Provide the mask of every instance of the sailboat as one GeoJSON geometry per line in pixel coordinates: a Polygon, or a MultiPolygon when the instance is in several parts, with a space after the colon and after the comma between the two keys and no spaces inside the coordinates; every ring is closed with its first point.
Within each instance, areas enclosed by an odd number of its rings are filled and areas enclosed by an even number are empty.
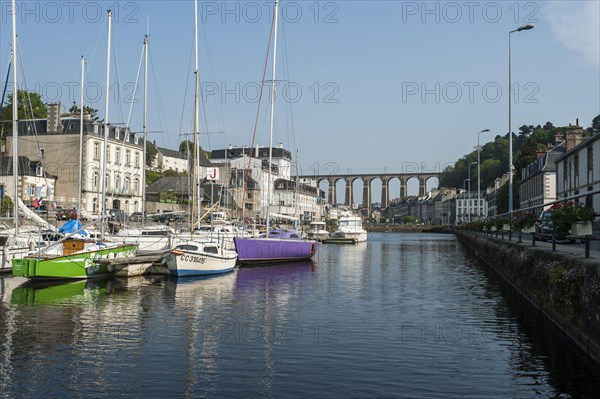
{"type": "MultiPolygon", "coordinates": [[[[138,245],[138,254],[149,253],[157,253],[171,247],[171,238],[174,233],[170,227],[162,225],[146,226],[144,217],[141,217],[141,228],[134,228],[128,227],[122,228],[110,238],[115,241],[138,245]]],[[[143,130],[144,138],[143,142],[142,169],[142,215],[145,215],[146,203],[145,193],[146,185],[146,161],[147,135],[147,91],[148,61],[148,48],[149,42],[148,33],[144,37],[144,78],[143,121],[143,130]]]]}
{"type": "MultiPolygon", "coordinates": [[[[8,229],[4,229],[0,235],[0,273],[8,272],[12,272],[12,260],[25,256],[35,249],[39,245],[44,245],[44,237],[49,231],[51,234],[53,227],[28,208],[21,200],[18,195],[19,189],[19,171],[18,140],[18,106],[17,61],[16,20],[15,13],[13,13],[12,22],[12,45],[11,60],[13,80],[12,95],[12,165],[13,189],[13,228],[8,229]],[[38,225],[33,228],[22,228],[19,223],[19,209],[23,212],[26,217],[32,220],[38,225]],[[39,226],[44,226],[46,231],[41,231],[39,226]]],[[[12,0],[12,10],[16,10],[15,0],[12,0]]]]}
{"type": "Polygon", "coordinates": [[[243,264],[295,261],[313,258],[317,250],[317,241],[302,239],[298,232],[291,230],[270,230],[270,207],[273,181],[272,176],[272,159],[274,118],[275,92],[276,88],[275,81],[276,73],[277,29],[279,1],[275,0],[273,27],[273,38],[272,89],[269,141],[269,161],[267,185],[266,226],[266,232],[263,237],[255,238],[246,238],[240,237],[233,239],[238,255],[239,262],[243,264]]]}
{"type": "Polygon", "coordinates": [[[199,90],[198,55],[198,12],[197,1],[194,1],[194,15],[195,53],[196,57],[195,78],[194,133],[194,151],[192,173],[192,194],[189,238],[181,238],[174,240],[175,247],[163,254],[162,262],[166,264],[172,276],[189,276],[226,273],[234,270],[237,260],[237,253],[233,250],[226,249],[223,242],[219,243],[210,239],[203,239],[194,237],[195,217],[201,215],[200,206],[199,156],[198,151],[199,146],[198,139],[198,112],[199,90]]]}
{"type": "MultiPolygon", "coordinates": [[[[70,230],[65,231],[66,235],[55,243],[40,249],[22,258],[12,258],[13,275],[35,279],[74,279],[93,278],[114,275],[115,270],[112,265],[97,263],[98,259],[111,259],[135,256],[138,244],[120,244],[108,242],[104,242],[104,222],[106,218],[106,209],[102,205],[101,231],[100,240],[94,240],[90,239],[80,223],[74,219],[69,226],[70,230]]],[[[106,145],[108,133],[108,94],[106,96],[104,148],[104,156],[101,176],[105,175],[104,170],[106,163],[106,145]]],[[[110,44],[112,11],[108,10],[108,46],[107,69],[107,94],[109,84],[110,44]]],[[[102,204],[104,204],[106,194],[105,179],[101,179],[102,185],[102,204]]],[[[81,112],[83,112],[83,104],[81,104],[81,112]]]]}

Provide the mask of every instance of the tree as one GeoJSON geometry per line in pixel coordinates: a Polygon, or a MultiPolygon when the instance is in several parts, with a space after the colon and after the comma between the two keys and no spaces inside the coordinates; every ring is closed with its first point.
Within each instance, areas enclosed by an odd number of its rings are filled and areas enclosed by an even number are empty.
{"type": "Polygon", "coordinates": [[[158,149],[157,148],[152,142],[148,141],[146,143],[146,165],[148,166],[152,166],[155,160],[158,153],[158,149]]]}
{"type": "MultiPolygon", "coordinates": [[[[40,94],[33,92],[27,92],[23,90],[18,90],[18,119],[26,119],[47,118],[47,106],[42,100],[40,94]]],[[[12,114],[13,110],[13,95],[11,92],[8,96],[8,103],[0,112],[0,121],[2,121],[2,133],[12,132],[12,122],[13,118],[12,114]]],[[[7,134],[3,134],[4,137],[7,134]]]]}
{"type": "Polygon", "coordinates": [[[179,152],[183,154],[184,155],[189,157],[189,154],[193,151],[194,145],[193,141],[187,140],[185,140],[180,143],[179,148],[179,152]]]}
{"type": "Polygon", "coordinates": [[[1,198],[3,199],[0,202],[0,214],[8,214],[9,211],[13,209],[14,205],[10,196],[5,195],[1,198]]]}
{"type": "Polygon", "coordinates": [[[519,135],[526,136],[530,135],[534,130],[534,126],[532,125],[522,125],[519,129],[519,135]]]}
{"type": "MultiPolygon", "coordinates": [[[[97,116],[98,111],[97,109],[89,107],[84,105],[84,114],[88,114],[90,119],[94,121],[96,121],[100,118],[97,116]]],[[[69,109],[67,114],[63,115],[64,116],[71,116],[80,115],[80,109],[75,102],[74,102],[72,106],[69,109]]]]}
{"type": "MultiPolygon", "coordinates": [[[[193,151],[194,145],[193,141],[187,140],[185,140],[180,143],[179,148],[179,152],[186,156],[190,159],[193,155],[193,151]]],[[[206,151],[204,151],[200,146],[199,148],[199,152],[204,154],[207,158],[210,158],[210,152],[206,151]]]]}
{"type": "Polygon", "coordinates": [[[600,115],[599,113],[592,121],[591,128],[592,132],[600,132],[600,115]]]}

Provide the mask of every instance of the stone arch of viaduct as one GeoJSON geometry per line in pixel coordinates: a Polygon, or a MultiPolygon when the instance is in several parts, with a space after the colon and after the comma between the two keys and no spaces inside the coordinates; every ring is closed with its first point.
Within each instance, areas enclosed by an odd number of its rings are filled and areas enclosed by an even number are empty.
{"type": "Polygon", "coordinates": [[[407,183],[411,178],[416,178],[419,182],[419,196],[424,196],[426,193],[426,183],[431,178],[439,178],[441,173],[431,172],[424,173],[399,173],[369,174],[342,174],[331,176],[316,177],[314,176],[299,176],[302,178],[317,180],[317,186],[320,186],[321,182],[327,181],[329,186],[328,191],[328,202],[331,206],[337,203],[336,183],[340,180],[344,180],[346,184],[345,193],[345,205],[349,206],[354,202],[353,183],[356,180],[362,180],[363,184],[362,203],[367,205],[370,209],[371,199],[371,184],[373,180],[380,179],[382,183],[381,194],[381,207],[387,207],[389,203],[389,181],[397,178],[400,182],[400,198],[405,198],[407,183]]]}

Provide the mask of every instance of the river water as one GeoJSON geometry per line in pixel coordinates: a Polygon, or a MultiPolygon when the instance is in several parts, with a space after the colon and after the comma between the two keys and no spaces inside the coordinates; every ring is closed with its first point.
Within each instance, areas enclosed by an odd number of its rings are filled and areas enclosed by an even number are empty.
{"type": "Polygon", "coordinates": [[[176,397],[294,397],[315,398],[333,397],[456,398],[595,398],[600,389],[600,370],[490,270],[475,261],[452,235],[385,233],[371,233],[367,243],[356,245],[322,245],[314,262],[238,269],[230,274],[208,278],[170,279],[162,276],[101,281],[83,281],[66,284],[29,286],[16,278],[0,276],[0,398],[61,397],[136,397],[153,398],[176,397]]]}

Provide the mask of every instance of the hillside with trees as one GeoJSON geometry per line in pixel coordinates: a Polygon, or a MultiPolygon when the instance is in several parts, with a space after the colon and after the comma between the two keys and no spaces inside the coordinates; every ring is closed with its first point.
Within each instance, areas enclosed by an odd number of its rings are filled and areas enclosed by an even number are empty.
{"type": "MultiPolygon", "coordinates": [[[[520,171],[536,159],[536,152],[541,151],[546,151],[548,147],[556,145],[556,134],[561,133],[563,137],[567,128],[554,126],[551,122],[547,122],[543,125],[525,125],[521,126],[518,133],[513,133],[513,162],[514,166],[513,185],[513,203],[516,209],[519,203],[519,194],[520,171]]],[[[495,179],[500,177],[508,171],[508,150],[509,138],[507,134],[503,136],[497,135],[493,141],[481,145],[480,159],[481,179],[481,189],[483,190],[494,183],[495,179]]],[[[448,167],[442,172],[439,182],[439,187],[451,187],[462,188],[464,181],[469,177],[468,166],[473,162],[477,162],[478,154],[476,146],[473,151],[463,156],[453,165],[448,167]]],[[[498,191],[498,212],[503,213],[508,211],[507,206],[508,188],[506,184],[498,191]]],[[[584,135],[590,136],[593,132],[600,132],[600,114],[592,120],[591,126],[584,130],[584,135]]],[[[472,182],[477,182],[477,166],[472,164],[471,175],[472,182]]],[[[472,184],[472,190],[477,190],[477,186],[472,184]]]]}

